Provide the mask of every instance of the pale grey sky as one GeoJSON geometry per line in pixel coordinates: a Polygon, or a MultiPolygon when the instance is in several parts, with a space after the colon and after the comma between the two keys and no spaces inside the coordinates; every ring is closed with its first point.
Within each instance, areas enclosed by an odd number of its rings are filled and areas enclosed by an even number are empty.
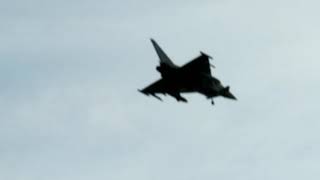
{"type": "Polygon", "coordinates": [[[319,58],[320,37],[319,2],[314,0],[281,0],[257,1],[251,0],[181,1],[148,1],[144,0],[104,1],[99,0],[61,1],[36,0],[24,1],[0,1],[0,84],[0,179],[13,180],[86,180],[90,179],[129,180],[178,180],[212,179],[229,180],[280,180],[284,179],[297,180],[305,179],[316,180],[320,179],[320,126],[318,109],[320,85],[319,58]],[[201,50],[213,56],[216,68],[212,71],[224,84],[229,85],[239,101],[235,102],[218,98],[214,107],[201,94],[186,95],[189,104],[179,103],[167,96],[162,103],[153,98],[146,97],[136,91],[160,77],[155,70],[158,58],[149,41],[151,37],[157,40],[170,57],[178,64],[183,64],[197,56],[201,50]]]}

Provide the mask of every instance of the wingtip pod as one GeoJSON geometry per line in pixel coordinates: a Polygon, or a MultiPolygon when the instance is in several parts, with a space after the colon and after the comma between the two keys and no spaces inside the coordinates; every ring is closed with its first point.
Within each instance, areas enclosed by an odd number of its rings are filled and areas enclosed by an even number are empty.
{"type": "MultiPolygon", "coordinates": [[[[210,61],[210,59],[213,59],[213,57],[201,51],[200,50],[201,56],[207,57],[210,61]]],[[[210,64],[210,65],[212,68],[216,68],[214,65],[210,64]]]]}
{"type": "Polygon", "coordinates": [[[212,56],[211,56],[207,54],[202,51],[200,51],[201,55],[209,58],[209,59],[213,59],[212,56]]]}
{"type": "Polygon", "coordinates": [[[157,99],[161,101],[163,101],[161,98],[154,93],[148,93],[143,90],[138,89],[138,91],[142,93],[147,96],[151,95],[157,99]]]}

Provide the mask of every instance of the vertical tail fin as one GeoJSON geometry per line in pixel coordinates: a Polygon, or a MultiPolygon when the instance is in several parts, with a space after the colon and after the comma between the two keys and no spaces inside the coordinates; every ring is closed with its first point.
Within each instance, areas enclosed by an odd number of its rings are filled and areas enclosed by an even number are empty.
{"type": "Polygon", "coordinates": [[[159,56],[160,60],[160,64],[165,64],[169,66],[170,67],[175,68],[177,67],[170,59],[161,48],[157,43],[155,40],[151,39],[151,41],[156,51],[158,56],[159,56]]]}

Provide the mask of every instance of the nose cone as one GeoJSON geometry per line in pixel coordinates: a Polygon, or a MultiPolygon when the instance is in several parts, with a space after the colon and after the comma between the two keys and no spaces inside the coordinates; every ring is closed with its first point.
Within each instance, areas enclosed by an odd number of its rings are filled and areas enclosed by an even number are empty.
{"type": "Polygon", "coordinates": [[[230,89],[229,85],[228,88],[227,86],[221,95],[223,96],[223,97],[235,100],[237,100],[237,98],[231,93],[229,89],[230,89]]]}
{"type": "Polygon", "coordinates": [[[237,100],[237,98],[229,91],[223,95],[225,97],[230,99],[237,100]]]}

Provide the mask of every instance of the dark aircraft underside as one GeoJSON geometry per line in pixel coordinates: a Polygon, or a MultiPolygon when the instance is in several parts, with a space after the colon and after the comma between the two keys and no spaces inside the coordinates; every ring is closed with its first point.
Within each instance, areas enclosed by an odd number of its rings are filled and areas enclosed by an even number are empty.
{"type": "Polygon", "coordinates": [[[236,98],[229,90],[229,86],[224,87],[218,79],[212,76],[211,69],[212,65],[210,65],[209,61],[211,57],[202,52],[200,56],[197,57],[191,61],[180,67],[174,64],[155,41],[151,40],[154,47],[160,59],[160,65],[155,69],[161,74],[161,78],[145,88],[139,91],[146,95],[151,95],[160,100],[162,100],[157,94],[169,95],[173,97],[180,102],[187,102],[187,99],[181,96],[181,93],[188,93],[197,92],[204,95],[207,98],[212,100],[212,104],[214,104],[213,99],[215,97],[220,96],[231,99],[236,100],[236,98]]]}

